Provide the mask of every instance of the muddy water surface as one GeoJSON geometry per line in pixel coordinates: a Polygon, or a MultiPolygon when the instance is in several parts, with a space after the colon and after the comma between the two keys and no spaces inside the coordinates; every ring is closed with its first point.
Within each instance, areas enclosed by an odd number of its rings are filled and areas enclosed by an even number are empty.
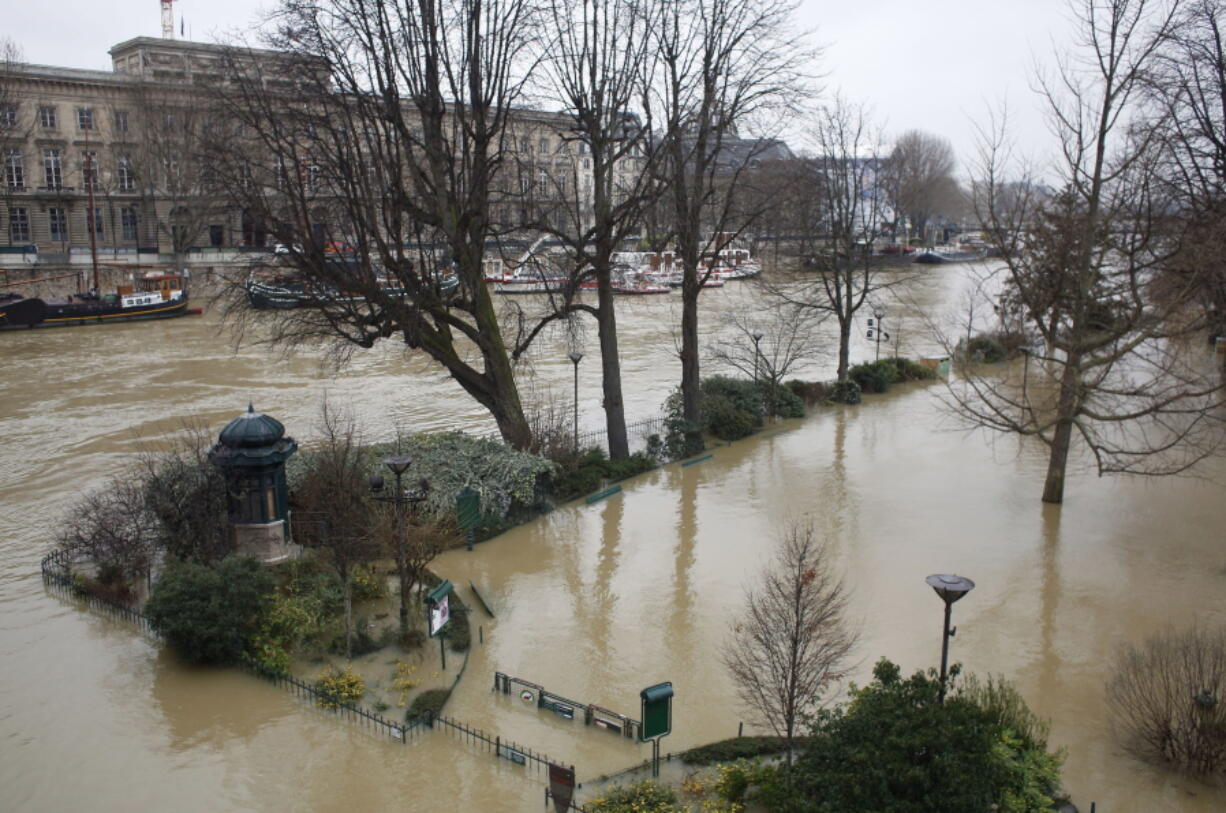
{"type": "MultiPolygon", "coordinates": [[[[650,749],[540,712],[490,690],[495,669],[539,683],[560,694],[637,716],[638,690],[667,679],[677,690],[671,751],[734,734],[742,717],[717,656],[746,579],[759,568],[774,537],[793,518],[806,518],[834,539],[862,632],[860,680],[884,654],[910,669],[931,666],[939,657],[941,604],[922,580],[930,572],[956,571],[979,585],[955,610],[954,661],[1015,679],[1032,706],[1053,720],[1052,743],[1069,748],[1065,783],[1084,810],[1094,799],[1103,811],[1205,811],[1226,809],[1226,794],[1159,774],[1120,754],[1109,738],[1102,690],[1113,648],[1170,624],[1226,622],[1223,463],[1206,469],[1218,480],[1100,480],[1082,472],[1071,478],[1063,509],[1039,504],[1044,461],[1040,450],[950,432],[930,388],[910,385],[858,407],[827,409],[715,451],[713,459],[691,467],[670,466],[626,483],[623,494],[591,506],[572,503],[478,548],[442,556],[437,569],[466,591],[471,580],[495,606],[447,713],[577,765],[580,780],[621,769],[646,756],[650,749]]],[[[542,805],[542,777],[436,732],[403,746],[314,710],[273,687],[235,671],[187,669],[128,628],[47,594],[36,571],[67,502],[116,470],[142,440],[159,437],[184,417],[199,417],[216,430],[252,400],[306,440],[324,395],[355,410],[373,436],[388,437],[396,428],[492,430],[491,423],[440,374],[388,347],[358,357],[340,377],[322,371],[310,353],[287,361],[257,346],[233,350],[210,316],[144,325],[0,335],[0,430],[6,440],[0,482],[0,797],[6,810],[436,809],[529,811],[542,805]]],[[[677,378],[668,296],[628,304],[621,317],[630,416],[650,415],[677,378]]],[[[553,337],[525,371],[536,392],[570,394],[566,339],[553,337]]],[[[954,301],[963,284],[956,268],[924,276],[900,315],[954,301]]],[[[580,402],[585,429],[598,425],[598,368],[580,366],[580,402]]],[[[704,293],[707,324],[718,325],[748,298],[742,289],[704,293]]],[[[903,324],[904,352],[932,350],[914,320],[903,324]]],[[[818,359],[810,372],[825,374],[829,361],[818,359]]]]}

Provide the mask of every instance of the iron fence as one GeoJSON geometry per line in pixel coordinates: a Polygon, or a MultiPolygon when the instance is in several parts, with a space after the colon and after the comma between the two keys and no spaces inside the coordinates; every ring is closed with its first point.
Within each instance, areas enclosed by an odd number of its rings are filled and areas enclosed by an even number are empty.
{"type": "Polygon", "coordinates": [[[156,636],[149,619],[144,613],[121,602],[99,595],[91,590],[72,574],[72,566],[80,559],[81,549],[60,548],[50,553],[41,560],[40,567],[44,584],[75,600],[85,604],[95,611],[131,624],[139,629],[143,634],[156,636]]]}
{"type": "MultiPolygon", "coordinates": [[[[627,436],[632,452],[642,451],[647,448],[649,438],[653,435],[663,438],[667,431],[667,418],[660,416],[631,422],[626,425],[627,436]]],[[[583,432],[577,434],[578,446],[581,449],[598,446],[608,452],[607,430],[602,429],[583,432]]]]}
{"type": "Polygon", "coordinates": [[[322,690],[292,675],[270,668],[255,659],[243,658],[241,665],[250,672],[273,683],[300,698],[311,700],[313,704],[331,711],[351,721],[380,731],[404,744],[416,733],[420,732],[426,725],[419,721],[399,723],[361,706],[341,702],[336,696],[322,690]]]}
{"type": "Polygon", "coordinates": [[[425,724],[432,727],[436,723],[441,726],[443,731],[453,734],[470,744],[490,752],[497,758],[507,759],[515,764],[524,765],[538,770],[547,769],[551,763],[561,764],[544,754],[514,742],[469,726],[453,718],[438,715],[427,719],[425,724]]]}
{"type": "MultiPolygon", "coordinates": [[[[139,610],[91,591],[73,575],[72,566],[84,560],[82,548],[61,548],[53,551],[41,560],[40,567],[44,582],[47,586],[84,603],[91,609],[132,624],[149,636],[158,637],[149,617],[139,610]]],[[[392,738],[406,743],[411,735],[423,726],[418,722],[399,724],[361,706],[343,703],[333,696],[292,675],[272,669],[256,660],[244,657],[240,663],[247,671],[266,679],[300,697],[309,698],[318,706],[331,709],[341,716],[357,723],[380,728],[392,738]]]]}

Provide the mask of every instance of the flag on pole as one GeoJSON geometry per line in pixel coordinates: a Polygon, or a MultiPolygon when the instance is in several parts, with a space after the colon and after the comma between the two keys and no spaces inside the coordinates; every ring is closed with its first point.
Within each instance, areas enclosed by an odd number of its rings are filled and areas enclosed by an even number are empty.
{"type": "Polygon", "coordinates": [[[181,24],[180,31],[181,37],[185,35],[184,23],[184,19],[181,15],[181,24]]]}

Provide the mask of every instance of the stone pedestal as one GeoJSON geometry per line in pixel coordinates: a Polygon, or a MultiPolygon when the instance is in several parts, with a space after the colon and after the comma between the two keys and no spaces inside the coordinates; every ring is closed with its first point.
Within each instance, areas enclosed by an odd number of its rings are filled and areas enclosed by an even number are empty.
{"type": "Polygon", "coordinates": [[[285,520],[278,520],[270,523],[260,524],[237,524],[232,527],[234,549],[236,554],[253,558],[266,565],[275,564],[295,558],[301,553],[302,547],[286,540],[285,520]]]}

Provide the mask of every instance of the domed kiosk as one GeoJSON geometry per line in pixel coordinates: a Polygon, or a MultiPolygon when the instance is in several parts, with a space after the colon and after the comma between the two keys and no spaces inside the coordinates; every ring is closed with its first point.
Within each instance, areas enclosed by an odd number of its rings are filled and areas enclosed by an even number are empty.
{"type": "Polygon", "coordinates": [[[296,440],[286,436],[284,426],[275,418],[258,412],[249,404],[248,411],[230,422],[221,432],[217,442],[209,451],[209,461],[221,470],[226,480],[228,511],[231,527],[231,545],[237,554],[254,557],[268,565],[294,557],[297,547],[287,541],[288,492],[284,464],[297,450],[296,440]]]}

